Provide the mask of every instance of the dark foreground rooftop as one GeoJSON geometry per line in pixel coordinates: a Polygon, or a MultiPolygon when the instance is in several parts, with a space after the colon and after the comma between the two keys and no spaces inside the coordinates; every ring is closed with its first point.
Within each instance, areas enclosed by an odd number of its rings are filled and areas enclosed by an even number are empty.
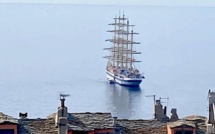
{"type": "MultiPolygon", "coordinates": [[[[143,119],[136,120],[120,119],[116,119],[115,125],[114,123],[114,119],[111,114],[112,113],[93,113],[87,112],[85,113],[68,113],[68,130],[77,131],[91,131],[96,130],[111,129],[115,130],[115,134],[167,134],[167,124],[168,124],[172,127],[179,126],[183,124],[189,125],[197,128],[197,134],[205,134],[206,132],[206,127],[205,123],[207,119],[206,117],[200,116],[190,116],[179,120],[175,122],[163,122],[156,120],[141,120],[143,119]]],[[[26,118],[22,119],[17,119],[7,115],[0,113],[0,124],[9,124],[7,123],[17,124],[18,128],[18,134],[58,134],[58,128],[56,127],[55,120],[55,113],[51,115],[44,119],[30,119],[26,118]]]]}

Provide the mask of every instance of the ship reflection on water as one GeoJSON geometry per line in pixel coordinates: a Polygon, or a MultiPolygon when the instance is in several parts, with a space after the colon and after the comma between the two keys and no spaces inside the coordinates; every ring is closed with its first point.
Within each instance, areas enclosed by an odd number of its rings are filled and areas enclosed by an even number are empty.
{"type": "Polygon", "coordinates": [[[139,117],[135,114],[139,114],[141,110],[141,95],[143,91],[139,86],[137,87],[129,87],[121,86],[117,84],[107,84],[106,92],[108,96],[107,95],[108,99],[109,97],[108,108],[114,117],[115,116],[119,118],[124,118],[128,119],[130,118],[139,117]]]}

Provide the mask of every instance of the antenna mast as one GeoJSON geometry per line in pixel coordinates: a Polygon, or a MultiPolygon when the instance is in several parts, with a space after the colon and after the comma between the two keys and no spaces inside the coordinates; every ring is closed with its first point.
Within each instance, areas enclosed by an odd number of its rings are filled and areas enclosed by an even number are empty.
{"type": "Polygon", "coordinates": [[[166,103],[168,107],[169,97],[164,98],[160,97],[159,99],[161,103],[166,103]],[[166,99],[166,102],[163,102],[160,100],[165,99],[166,99]]]}
{"type": "Polygon", "coordinates": [[[154,105],[154,112],[153,117],[155,114],[155,95],[148,95],[145,97],[153,97],[154,105]]]}
{"type": "Polygon", "coordinates": [[[65,107],[65,103],[63,102],[65,102],[65,98],[71,96],[68,94],[64,94],[60,93],[61,106],[61,107],[65,107]]]}
{"type": "Polygon", "coordinates": [[[155,95],[148,95],[145,97],[153,97],[154,103],[155,106],[155,95]]]}

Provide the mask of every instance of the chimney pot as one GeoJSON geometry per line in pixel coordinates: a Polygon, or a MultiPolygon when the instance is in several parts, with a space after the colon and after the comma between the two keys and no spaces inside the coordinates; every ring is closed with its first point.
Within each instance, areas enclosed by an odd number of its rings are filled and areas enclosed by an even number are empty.
{"type": "Polygon", "coordinates": [[[65,105],[65,99],[64,98],[59,100],[61,100],[61,107],[64,107],[65,105]]]}
{"type": "Polygon", "coordinates": [[[117,127],[116,126],[117,117],[113,117],[113,127],[117,127]]]}
{"type": "Polygon", "coordinates": [[[28,115],[27,111],[26,113],[21,113],[20,111],[19,116],[21,118],[26,118],[28,115]]]}

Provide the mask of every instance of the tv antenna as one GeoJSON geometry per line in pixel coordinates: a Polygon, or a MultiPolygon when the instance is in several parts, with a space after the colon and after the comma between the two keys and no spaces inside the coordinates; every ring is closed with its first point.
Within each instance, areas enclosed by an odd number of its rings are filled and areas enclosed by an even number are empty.
{"type": "Polygon", "coordinates": [[[169,97],[164,98],[160,97],[159,99],[161,103],[166,103],[168,104],[169,98],[169,97]],[[162,98],[163,99],[167,100],[162,102],[162,98]]]}
{"type": "Polygon", "coordinates": [[[154,103],[155,105],[155,95],[148,95],[145,97],[153,97],[154,103]]]}
{"type": "Polygon", "coordinates": [[[154,112],[153,116],[155,116],[155,95],[148,95],[145,97],[153,97],[154,105],[154,112]]]}
{"type": "Polygon", "coordinates": [[[60,93],[60,95],[61,107],[65,107],[65,98],[71,96],[68,94],[64,94],[60,93]]]}
{"type": "Polygon", "coordinates": [[[60,99],[65,99],[65,98],[70,96],[70,94],[66,94],[60,93],[60,99]]]}

